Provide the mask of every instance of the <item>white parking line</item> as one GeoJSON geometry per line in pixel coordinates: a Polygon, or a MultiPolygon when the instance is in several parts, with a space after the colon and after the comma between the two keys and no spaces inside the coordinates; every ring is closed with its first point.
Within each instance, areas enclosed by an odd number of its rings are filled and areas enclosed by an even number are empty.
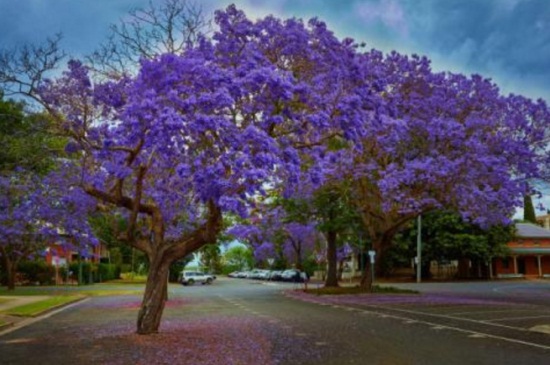
{"type": "MultiPolygon", "coordinates": [[[[394,308],[389,309],[391,310],[411,314],[431,316],[432,317],[442,318],[461,321],[474,323],[479,324],[505,328],[510,329],[521,331],[527,331],[525,328],[509,326],[501,324],[491,323],[486,321],[482,321],[473,319],[457,317],[441,314],[431,313],[402,309],[394,308]]],[[[388,308],[375,305],[366,305],[369,307],[378,309],[387,310],[388,308]]]]}
{"type": "Polygon", "coordinates": [[[534,307],[530,309],[525,309],[505,310],[500,310],[492,311],[488,310],[482,311],[459,312],[448,313],[447,315],[453,315],[451,316],[458,315],[478,314],[495,313],[499,313],[520,312],[531,312],[533,311],[535,307],[534,307]]]}
{"type": "Polygon", "coordinates": [[[550,317],[550,315],[543,315],[539,316],[531,316],[519,317],[505,318],[499,319],[485,320],[488,322],[499,321],[518,320],[533,319],[542,318],[546,318],[550,317]]]}
{"type": "MultiPolygon", "coordinates": [[[[550,350],[550,346],[543,345],[539,344],[515,339],[511,338],[484,333],[451,326],[442,325],[435,323],[421,320],[417,320],[416,322],[428,325],[435,329],[446,329],[469,334],[469,337],[482,338],[490,338],[523,345],[539,348],[546,350],[550,350]]],[[[473,321],[481,323],[479,324],[493,325],[501,327],[507,327],[512,329],[516,329],[522,331],[529,331],[522,328],[518,328],[499,325],[483,322],[477,321],[473,321]]],[[[410,318],[393,315],[385,314],[385,317],[402,320],[410,320],[410,318]]],[[[425,314],[423,313],[416,313],[413,311],[402,310],[406,312],[417,314],[425,314]]],[[[446,317],[446,316],[435,315],[435,316],[446,317]]],[[[374,313],[378,313],[379,312],[371,311],[374,313]]],[[[451,318],[454,319],[460,319],[458,318],[451,318]]]]}

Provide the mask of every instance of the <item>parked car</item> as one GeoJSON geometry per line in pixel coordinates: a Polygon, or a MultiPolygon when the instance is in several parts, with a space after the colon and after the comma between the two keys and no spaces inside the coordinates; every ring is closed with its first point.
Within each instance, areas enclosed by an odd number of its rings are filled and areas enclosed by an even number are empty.
{"type": "Polygon", "coordinates": [[[288,270],[285,270],[281,275],[281,279],[282,281],[291,282],[304,282],[306,277],[307,277],[305,274],[298,270],[292,269],[288,270]]]}
{"type": "Polygon", "coordinates": [[[283,271],[279,270],[273,270],[275,271],[271,271],[270,275],[268,280],[273,281],[281,281],[282,279],[282,277],[283,271]]]}
{"type": "Polygon", "coordinates": [[[250,272],[247,276],[247,278],[252,279],[260,279],[262,274],[263,270],[259,269],[254,269],[250,271],[250,272]]]}
{"type": "Polygon", "coordinates": [[[212,275],[206,274],[202,272],[196,271],[182,271],[180,279],[180,283],[185,286],[190,285],[192,285],[196,283],[207,284],[211,284],[214,280],[215,279],[212,275]]]}
{"type": "Polygon", "coordinates": [[[235,277],[242,278],[247,278],[250,272],[248,271],[243,271],[239,273],[238,276],[235,277]]]}
{"type": "Polygon", "coordinates": [[[271,272],[270,270],[259,270],[258,274],[256,276],[257,279],[264,280],[268,280],[270,278],[271,272]]]}
{"type": "Polygon", "coordinates": [[[228,277],[234,278],[238,278],[241,273],[242,272],[236,271],[230,273],[229,272],[228,277]]]}

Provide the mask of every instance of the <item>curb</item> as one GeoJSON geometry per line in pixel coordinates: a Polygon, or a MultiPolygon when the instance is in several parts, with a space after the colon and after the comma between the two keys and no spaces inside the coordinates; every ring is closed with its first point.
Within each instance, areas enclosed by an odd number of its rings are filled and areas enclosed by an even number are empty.
{"type": "Polygon", "coordinates": [[[33,317],[28,317],[20,322],[16,323],[9,323],[9,326],[4,326],[0,327],[0,337],[27,326],[52,316],[63,311],[64,310],[80,304],[86,301],[90,300],[90,297],[83,297],[75,301],[54,307],[40,313],[40,314],[33,317]]]}
{"type": "MultiPolygon", "coordinates": [[[[73,304],[76,304],[84,300],[90,298],[86,296],[83,297],[79,298],[67,303],[60,304],[53,307],[51,307],[43,311],[38,313],[31,316],[28,317],[30,318],[37,318],[48,314],[62,308],[67,307],[73,304]]],[[[20,317],[24,317],[26,316],[22,316],[20,317]]]]}
{"type": "Polygon", "coordinates": [[[1,325],[0,326],[0,332],[2,332],[2,331],[11,327],[15,325],[14,324],[13,322],[7,322],[1,325]]]}
{"type": "Polygon", "coordinates": [[[21,318],[36,318],[49,313],[63,307],[79,302],[87,298],[89,298],[85,296],[82,296],[72,301],[60,304],[57,305],[49,308],[37,313],[30,315],[11,314],[10,315],[9,310],[4,311],[4,314],[9,316],[21,318]]]}

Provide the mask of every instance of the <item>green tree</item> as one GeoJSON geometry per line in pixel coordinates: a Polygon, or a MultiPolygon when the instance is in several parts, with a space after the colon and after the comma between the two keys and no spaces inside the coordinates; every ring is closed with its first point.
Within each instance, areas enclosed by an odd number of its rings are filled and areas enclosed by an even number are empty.
{"type": "Polygon", "coordinates": [[[218,244],[210,244],[206,245],[199,250],[200,256],[200,265],[205,271],[209,273],[213,273],[217,274],[221,272],[222,268],[221,257],[221,252],[220,248],[218,244]]]}
{"type": "Polygon", "coordinates": [[[7,181],[12,181],[2,192],[2,198],[5,204],[2,209],[2,213],[6,213],[0,224],[12,232],[0,242],[0,254],[1,268],[6,284],[10,289],[14,289],[18,262],[26,257],[33,256],[45,249],[46,239],[37,233],[38,205],[37,196],[30,198],[31,190],[42,185],[38,181],[38,175],[44,175],[55,166],[56,158],[62,156],[64,140],[52,134],[49,127],[49,118],[43,114],[28,114],[25,109],[25,103],[18,101],[4,99],[2,90],[0,91],[0,175],[7,181]],[[20,214],[27,198],[35,213],[35,219],[24,219],[20,214]],[[25,223],[25,229],[17,234],[13,234],[16,223],[25,223]],[[14,213],[19,208],[19,214],[14,213]]]}
{"type": "Polygon", "coordinates": [[[223,260],[228,271],[237,270],[242,270],[254,267],[254,262],[253,253],[251,249],[242,245],[237,245],[228,249],[223,255],[223,260]]]}
{"type": "Polygon", "coordinates": [[[0,173],[9,174],[21,169],[28,172],[39,173],[45,173],[54,167],[56,158],[64,156],[63,148],[66,140],[56,136],[51,132],[50,119],[45,113],[25,113],[25,103],[12,100],[4,100],[2,92],[0,90],[0,146],[0,173]]]}
{"type": "Polygon", "coordinates": [[[174,262],[170,265],[169,272],[169,281],[172,282],[177,282],[179,279],[181,273],[185,268],[193,259],[193,255],[192,254],[174,262]]]}
{"type": "MultiPolygon", "coordinates": [[[[429,267],[430,261],[462,260],[467,259],[476,265],[486,264],[493,257],[505,255],[507,251],[507,243],[513,239],[514,231],[513,226],[493,226],[487,230],[463,220],[459,214],[452,212],[436,211],[422,215],[422,275],[426,277],[429,273],[429,267]]],[[[386,260],[391,259],[402,262],[416,255],[417,225],[412,223],[396,236],[394,245],[386,260]]],[[[392,266],[385,263],[384,267],[392,266]]]]}
{"type": "MultiPolygon", "coordinates": [[[[325,282],[325,286],[330,287],[334,287],[338,286],[338,258],[337,251],[339,246],[347,242],[365,242],[360,239],[360,219],[355,208],[350,201],[349,191],[345,183],[327,185],[315,193],[312,204],[315,217],[318,223],[317,227],[319,231],[323,233],[326,239],[327,245],[327,260],[328,268],[325,282]]],[[[361,252],[365,247],[360,247],[361,252]]]]}
{"type": "Polygon", "coordinates": [[[537,225],[535,210],[532,199],[531,195],[526,194],[525,196],[524,194],[524,221],[530,222],[537,225]]]}

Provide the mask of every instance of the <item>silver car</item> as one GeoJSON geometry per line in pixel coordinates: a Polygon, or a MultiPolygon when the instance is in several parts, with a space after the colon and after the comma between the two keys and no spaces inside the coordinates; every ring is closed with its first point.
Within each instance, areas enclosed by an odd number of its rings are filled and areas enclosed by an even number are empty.
{"type": "Polygon", "coordinates": [[[214,280],[214,276],[197,271],[183,271],[181,274],[180,281],[182,285],[186,286],[188,285],[192,285],[196,283],[207,284],[211,284],[214,280]]]}

